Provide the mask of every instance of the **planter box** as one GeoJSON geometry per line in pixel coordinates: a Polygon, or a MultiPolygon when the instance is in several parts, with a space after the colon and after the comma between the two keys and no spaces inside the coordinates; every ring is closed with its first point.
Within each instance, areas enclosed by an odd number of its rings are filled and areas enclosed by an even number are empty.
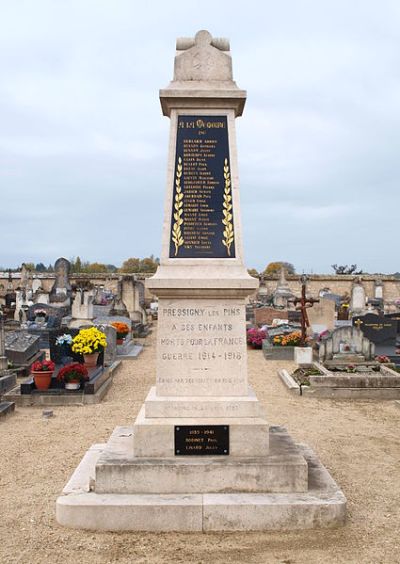
{"type": "Polygon", "coordinates": [[[298,347],[286,346],[271,346],[267,340],[263,340],[263,349],[264,357],[268,360],[287,360],[294,361],[294,350],[298,347]]]}

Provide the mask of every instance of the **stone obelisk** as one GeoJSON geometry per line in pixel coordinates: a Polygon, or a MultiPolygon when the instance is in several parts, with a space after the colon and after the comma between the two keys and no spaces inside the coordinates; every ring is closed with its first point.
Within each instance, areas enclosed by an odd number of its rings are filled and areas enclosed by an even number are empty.
{"type": "Polygon", "coordinates": [[[193,39],[178,39],[173,81],[159,93],[163,112],[171,121],[166,197],[161,260],[157,273],[147,281],[147,286],[159,299],[156,395],[163,396],[199,397],[210,396],[217,397],[248,396],[246,359],[245,320],[245,298],[256,290],[259,282],[248,275],[243,260],[235,122],[235,117],[241,116],[246,98],[246,92],[238,88],[232,77],[232,63],[227,39],[215,39],[206,31],[199,31],[193,39]]]}

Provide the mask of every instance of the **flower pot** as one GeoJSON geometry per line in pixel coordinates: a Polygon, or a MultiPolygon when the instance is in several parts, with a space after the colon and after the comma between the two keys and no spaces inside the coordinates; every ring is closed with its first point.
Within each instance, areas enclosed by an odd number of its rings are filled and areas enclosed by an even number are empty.
{"type": "Polygon", "coordinates": [[[122,345],[124,341],[124,339],[122,338],[117,338],[116,340],[116,344],[118,345],[122,345]]]}
{"type": "Polygon", "coordinates": [[[97,366],[97,362],[99,354],[99,352],[95,352],[97,353],[87,354],[85,354],[83,355],[84,361],[85,366],[88,368],[92,368],[97,366]]]}
{"type": "Polygon", "coordinates": [[[68,381],[70,382],[65,382],[65,389],[68,390],[78,390],[80,387],[80,382],[78,381],[68,381]]]}
{"type": "Polygon", "coordinates": [[[50,386],[53,372],[49,371],[35,371],[37,372],[32,372],[32,377],[33,375],[34,382],[36,389],[41,390],[43,391],[48,389],[50,386]]]}

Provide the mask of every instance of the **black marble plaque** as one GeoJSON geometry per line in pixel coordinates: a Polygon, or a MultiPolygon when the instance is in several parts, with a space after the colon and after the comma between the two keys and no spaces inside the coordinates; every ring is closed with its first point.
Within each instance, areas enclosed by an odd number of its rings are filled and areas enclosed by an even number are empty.
{"type": "Polygon", "coordinates": [[[176,146],[176,153],[172,207],[169,258],[235,258],[235,241],[231,174],[228,135],[228,124],[226,116],[183,115],[178,116],[176,146]]]}
{"type": "Polygon", "coordinates": [[[352,321],[355,326],[359,327],[367,338],[377,345],[394,346],[396,342],[397,326],[397,321],[389,318],[368,313],[363,316],[355,316],[352,321]]]}
{"type": "Polygon", "coordinates": [[[207,425],[191,426],[180,425],[175,427],[175,455],[229,455],[229,426],[225,425],[215,425],[205,426],[207,425]]]}

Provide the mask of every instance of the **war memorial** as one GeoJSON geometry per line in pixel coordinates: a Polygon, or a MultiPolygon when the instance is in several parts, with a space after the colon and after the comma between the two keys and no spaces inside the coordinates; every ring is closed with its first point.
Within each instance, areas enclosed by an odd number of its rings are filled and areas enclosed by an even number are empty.
{"type": "Polygon", "coordinates": [[[283,427],[270,426],[264,409],[248,383],[245,326],[245,300],[256,288],[259,282],[248,275],[243,259],[235,121],[243,112],[247,94],[233,80],[229,40],[212,37],[207,31],[199,31],[194,38],[177,39],[173,82],[159,92],[163,114],[170,118],[170,135],[161,262],[156,274],[145,282],[148,288],[159,300],[155,384],[150,390],[132,426],[115,428],[107,444],[94,444],[84,456],[57,501],[56,513],[58,522],[65,527],[109,531],[233,531],[304,529],[343,525],[346,515],[346,498],[310,448],[296,443],[283,427]]]}

